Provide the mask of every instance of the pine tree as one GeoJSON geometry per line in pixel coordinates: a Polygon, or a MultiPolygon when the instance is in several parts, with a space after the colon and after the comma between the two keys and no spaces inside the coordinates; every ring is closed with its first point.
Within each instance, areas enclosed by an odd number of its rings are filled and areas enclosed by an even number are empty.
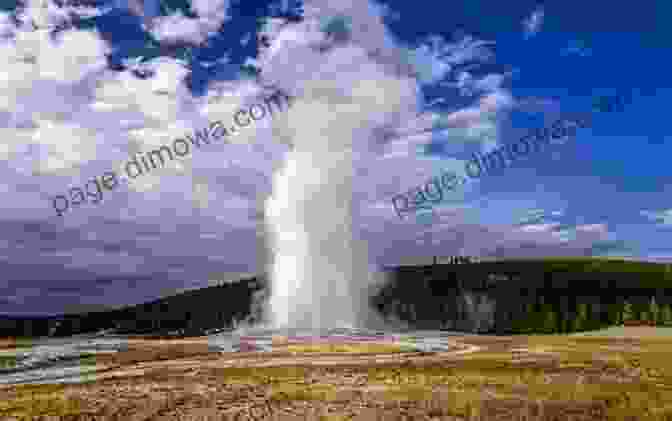
{"type": "Polygon", "coordinates": [[[586,303],[585,306],[584,329],[588,330],[597,329],[599,325],[599,321],[595,313],[596,308],[593,303],[586,303]]]}
{"type": "Polygon", "coordinates": [[[583,326],[583,322],[581,318],[577,314],[571,321],[571,331],[573,332],[577,332],[582,330],[583,326]]]}
{"type": "Polygon", "coordinates": [[[511,324],[511,328],[512,332],[517,333],[519,332],[520,320],[516,315],[514,315],[510,322],[511,324]]]}
{"type": "Polygon", "coordinates": [[[652,319],[655,323],[657,325],[659,320],[660,314],[660,310],[658,304],[656,303],[655,296],[651,298],[650,308],[650,312],[652,316],[652,319]]]}
{"type": "Polygon", "coordinates": [[[634,315],[633,312],[632,305],[626,300],[623,305],[622,318],[623,322],[633,320],[634,315]]]}
{"type": "Polygon", "coordinates": [[[672,309],[669,303],[665,304],[663,304],[661,310],[661,319],[662,323],[664,326],[668,326],[672,324],[672,309]]]}
{"type": "Polygon", "coordinates": [[[650,304],[642,303],[641,307],[641,311],[638,320],[645,322],[646,322],[650,320],[650,314],[649,310],[650,308],[650,304]]]}
{"type": "Polygon", "coordinates": [[[588,305],[585,303],[579,303],[577,306],[577,311],[579,315],[580,318],[584,321],[588,320],[588,305]]]}
{"type": "Polygon", "coordinates": [[[587,307],[586,303],[577,303],[577,313],[575,318],[573,322],[573,330],[578,331],[586,329],[586,323],[588,318],[587,315],[587,307]]]}
{"type": "Polygon", "coordinates": [[[531,303],[527,303],[525,306],[526,310],[521,321],[520,332],[525,333],[530,333],[533,331],[536,319],[536,313],[534,310],[534,305],[531,303]]]}
{"type": "Polygon", "coordinates": [[[662,326],[664,323],[664,304],[660,304],[656,303],[658,307],[658,316],[656,320],[656,325],[658,326],[662,326]]]}
{"type": "Polygon", "coordinates": [[[556,329],[557,319],[556,314],[549,304],[545,310],[543,328],[543,332],[549,334],[556,333],[556,329]]]}
{"type": "Polygon", "coordinates": [[[622,314],[619,303],[615,303],[610,306],[611,312],[610,322],[612,326],[613,325],[619,326],[623,323],[622,314]]]}
{"type": "Polygon", "coordinates": [[[642,311],[640,314],[639,320],[643,322],[646,322],[650,320],[650,314],[649,312],[645,310],[646,311],[642,311]]]}
{"type": "Polygon", "coordinates": [[[574,332],[580,331],[582,328],[582,321],[580,317],[579,310],[579,305],[577,302],[575,309],[577,310],[572,313],[572,317],[570,322],[571,324],[571,331],[574,332]]]}
{"type": "Polygon", "coordinates": [[[533,333],[538,333],[543,330],[544,316],[542,309],[538,309],[537,305],[533,304],[531,306],[531,321],[528,332],[533,333]]]}

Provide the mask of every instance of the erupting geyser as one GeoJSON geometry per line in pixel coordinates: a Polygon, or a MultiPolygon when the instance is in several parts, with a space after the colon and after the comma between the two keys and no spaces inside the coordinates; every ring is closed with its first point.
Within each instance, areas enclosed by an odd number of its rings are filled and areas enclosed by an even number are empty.
{"type": "Polygon", "coordinates": [[[362,307],[358,281],[365,280],[366,272],[354,264],[351,207],[352,200],[351,185],[352,175],[346,170],[352,167],[350,152],[330,153],[329,164],[324,159],[326,154],[314,154],[309,151],[294,151],[290,153],[285,167],[276,175],[274,196],[268,203],[268,216],[273,228],[275,251],[272,278],[271,312],[274,327],[292,327],[316,329],[334,327],[356,327],[360,318],[357,313],[362,307]]]}
{"type": "Polygon", "coordinates": [[[296,328],[316,330],[344,327],[355,328],[371,327],[374,312],[369,308],[368,295],[377,275],[370,271],[365,242],[359,241],[353,218],[357,214],[358,200],[353,194],[353,183],[357,166],[368,157],[381,127],[392,126],[415,115],[417,94],[415,80],[394,74],[388,66],[374,62],[363,48],[351,46],[337,48],[306,61],[314,66],[311,77],[287,87],[275,81],[295,98],[276,137],[286,140],[292,147],[283,166],[274,176],[272,196],[266,202],[266,220],[272,246],[271,295],[267,310],[267,319],[274,328],[296,328]]]}

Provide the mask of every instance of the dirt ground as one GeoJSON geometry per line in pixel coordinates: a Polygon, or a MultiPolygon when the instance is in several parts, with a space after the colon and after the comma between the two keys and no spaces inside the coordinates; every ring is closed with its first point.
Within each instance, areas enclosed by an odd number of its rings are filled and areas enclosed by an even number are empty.
{"type": "Polygon", "coordinates": [[[253,420],[463,420],[470,419],[493,420],[672,420],[672,337],[663,337],[654,327],[633,327],[620,329],[618,335],[592,336],[543,335],[539,336],[454,336],[454,350],[438,353],[391,353],[389,347],[377,347],[371,344],[353,345],[344,352],[321,352],[278,345],[273,353],[209,353],[207,338],[163,341],[151,340],[131,340],[127,352],[96,356],[96,380],[85,384],[64,385],[0,386],[0,420],[253,420]]]}

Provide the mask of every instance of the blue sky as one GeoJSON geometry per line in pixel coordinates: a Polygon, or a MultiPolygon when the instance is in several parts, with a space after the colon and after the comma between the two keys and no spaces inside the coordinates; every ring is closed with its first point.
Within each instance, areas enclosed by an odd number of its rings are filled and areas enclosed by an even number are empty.
{"type": "Polygon", "coordinates": [[[265,267],[267,234],[263,228],[264,201],[274,192],[273,174],[285,165],[287,153],[311,129],[327,136],[345,136],[356,154],[353,200],[358,209],[352,223],[367,247],[371,266],[430,261],[432,255],[463,255],[496,257],[610,256],[672,262],[672,170],[666,160],[672,148],[665,114],[671,91],[667,78],[671,31],[663,22],[672,7],[659,0],[615,7],[611,2],[472,1],[370,2],[366,0],[278,1],[185,0],[181,1],[131,0],[55,2],[29,0],[24,3],[0,0],[0,190],[0,314],[51,314],[136,303],[261,271],[265,267]],[[461,173],[470,154],[515,142],[528,131],[574,115],[590,113],[593,100],[600,95],[627,95],[632,99],[621,112],[592,114],[591,127],[579,130],[576,138],[533,155],[500,172],[472,181],[449,202],[437,207],[432,221],[397,218],[390,197],[417,186],[444,169],[461,173]],[[105,194],[100,204],[85,204],[58,217],[49,199],[125,163],[133,152],[152,150],[215,120],[231,121],[234,111],[259,101],[269,85],[289,93],[298,101],[286,113],[245,128],[232,143],[212,145],[105,194]],[[344,111],[325,94],[334,90],[350,97],[356,113],[344,111]]]}

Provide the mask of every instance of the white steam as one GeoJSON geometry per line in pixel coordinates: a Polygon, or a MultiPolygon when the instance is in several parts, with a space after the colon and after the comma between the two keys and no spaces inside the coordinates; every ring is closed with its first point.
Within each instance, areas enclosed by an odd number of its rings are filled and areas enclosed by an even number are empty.
{"type": "Polygon", "coordinates": [[[275,174],[272,197],[266,203],[267,220],[274,256],[271,274],[270,322],[277,328],[288,327],[318,329],[341,327],[365,327],[371,323],[373,315],[368,306],[368,297],[377,277],[370,270],[366,245],[360,241],[354,224],[358,203],[352,192],[357,163],[371,150],[376,140],[376,130],[386,125],[397,124],[404,116],[412,114],[416,108],[417,88],[414,79],[396,77],[386,65],[372,61],[365,50],[359,47],[348,46],[331,50],[312,62],[311,77],[304,79],[287,114],[286,125],[278,134],[292,145],[284,167],[275,174]]]}

